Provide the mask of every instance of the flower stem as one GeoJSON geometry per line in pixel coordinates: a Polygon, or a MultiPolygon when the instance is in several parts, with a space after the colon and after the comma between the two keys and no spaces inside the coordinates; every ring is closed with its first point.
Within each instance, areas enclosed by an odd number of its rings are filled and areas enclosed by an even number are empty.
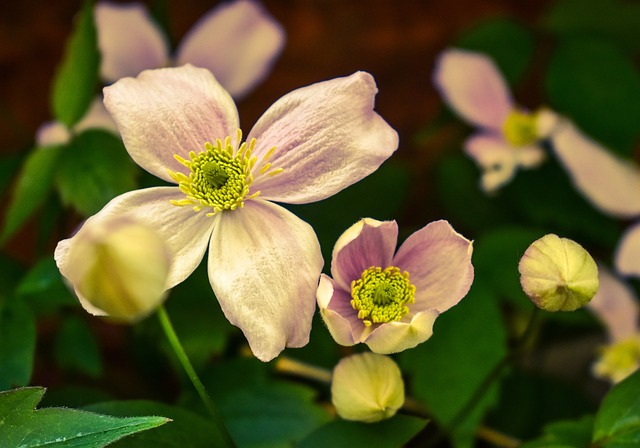
{"type": "Polygon", "coordinates": [[[215,425],[227,448],[235,448],[236,446],[223,422],[220,414],[193,367],[175,331],[164,305],[161,305],[158,310],[158,318],[169,343],[186,373],[199,395],[203,403],[211,415],[215,425]]]}

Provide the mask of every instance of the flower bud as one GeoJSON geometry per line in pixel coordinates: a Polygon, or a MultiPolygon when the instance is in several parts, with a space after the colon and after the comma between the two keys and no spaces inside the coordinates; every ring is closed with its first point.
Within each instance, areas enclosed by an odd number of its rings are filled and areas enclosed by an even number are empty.
{"type": "Polygon", "coordinates": [[[590,301],[596,293],[599,287],[598,270],[595,262],[588,252],[574,241],[553,234],[549,234],[532,243],[525,252],[519,263],[520,283],[525,293],[538,307],[547,311],[572,311],[581,307],[590,301]]]}
{"type": "Polygon", "coordinates": [[[165,281],[170,265],[170,256],[166,244],[160,235],[152,229],[126,218],[120,217],[95,221],[89,220],[72,239],[61,241],[56,249],[55,258],[61,272],[72,285],[83,307],[91,314],[111,317],[117,320],[136,321],[152,312],[166,297],[165,281]]]}
{"type": "Polygon", "coordinates": [[[339,416],[344,419],[371,423],[392,417],[404,402],[404,385],[400,370],[396,363],[389,357],[373,353],[367,352],[348,357],[341,360],[334,369],[331,390],[333,403],[339,416]]]}

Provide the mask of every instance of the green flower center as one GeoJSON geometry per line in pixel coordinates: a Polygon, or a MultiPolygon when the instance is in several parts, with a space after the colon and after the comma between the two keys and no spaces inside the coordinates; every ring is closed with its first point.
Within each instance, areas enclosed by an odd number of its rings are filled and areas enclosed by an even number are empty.
{"type": "Polygon", "coordinates": [[[536,142],[538,139],[536,124],[536,115],[514,110],[508,116],[503,125],[503,134],[508,143],[515,147],[520,147],[530,145],[536,142]]]}
{"type": "MultiPolygon", "coordinates": [[[[245,200],[257,197],[261,193],[257,191],[249,195],[250,187],[254,180],[253,169],[258,161],[257,157],[251,156],[257,140],[253,139],[249,143],[243,142],[237,150],[231,145],[231,140],[228,136],[224,141],[217,139],[215,145],[208,142],[204,143],[204,151],[197,153],[190,151],[188,161],[177,154],[173,157],[190,170],[189,175],[179,172],[168,171],[171,178],[177,182],[180,189],[185,195],[185,199],[171,201],[172,205],[181,206],[191,205],[196,213],[205,208],[214,209],[206,215],[211,216],[219,212],[243,207],[245,200]]],[[[276,150],[274,146],[260,159],[258,176],[263,175],[272,176],[283,172],[282,168],[272,169],[268,160],[276,150]]],[[[243,137],[238,130],[238,142],[243,137]]]]}
{"type": "Polygon", "coordinates": [[[414,303],[416,287],[409,282],[409,272],[401,272],[399,268],[391,266],[383,270],[379,267],[370,267],[363,272],[361,278],[351,283],[351,306],[358,311],[358,316],[367,327],[374,323],[385,323],[399,320],[410,311],[407,304],[414,303]]]}

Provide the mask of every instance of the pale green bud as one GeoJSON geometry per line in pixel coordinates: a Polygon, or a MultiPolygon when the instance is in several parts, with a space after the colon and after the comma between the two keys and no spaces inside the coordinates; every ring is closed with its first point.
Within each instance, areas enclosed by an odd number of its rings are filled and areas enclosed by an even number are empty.
{"type": "Polygon", "coordinates": [[[334,369],[331,390],[333,403],[339,415],[342,419],[366,422],[375,422],[392,417],[405,401],[404,385],[400,370],[396,363],[389,357],[373,353],[367,352],[341,359],[334,369]]]}
{"type": "Polygon", "coordinates": [[[593,298],[599,287],[598,270],[595,262],[588,252],[577,243],[567,238],[561,238],[553,234],[548,234],[531,244],[522,257],[519,264],[520,280],[523,290],[536,306],[547,311],[572,311],[585,305],[593,298]]]}

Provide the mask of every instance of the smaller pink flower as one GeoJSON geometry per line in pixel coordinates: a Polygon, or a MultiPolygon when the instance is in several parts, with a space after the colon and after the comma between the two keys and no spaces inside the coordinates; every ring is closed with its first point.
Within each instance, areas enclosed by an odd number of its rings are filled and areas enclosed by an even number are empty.
{"type": "Polygon", "coordinates": [[[486,193],[493,192],[511,180],[519,167],[524,168],[534,168],[541,164],[545,158],[545,153],[540,144],[555,128],[557,116],[546,109],[542,109],[533,114],[519,107],[513,102],[508,86],[497,68],[490,58],[482,54],[459,49],[450,49],[443,52],[438,59],[432,80],[446,103],[462,118],[480,129],[475,134],[468,138],[465,144],[465,151],[483,170],[481,186],[486,193]]]}
{"type": "Polygon", "coordinates": [[[331,270],[332,277],[322,274],[317,292],[317,300],[323,319],[336,342],[347,347],[364,341],[373,352],[384,354],[396,353],[415,346],[431,337],[435,317],[458,303],[467,293],[473,280],[474,269],[471,263],[472,243],[457,232],[444,220],[433,222],[414,233],[405,241],[394,255],[398,233],[396,221],[379,221],[366,217],[350,227],[337,241],[333,251],[331,270]]]}

